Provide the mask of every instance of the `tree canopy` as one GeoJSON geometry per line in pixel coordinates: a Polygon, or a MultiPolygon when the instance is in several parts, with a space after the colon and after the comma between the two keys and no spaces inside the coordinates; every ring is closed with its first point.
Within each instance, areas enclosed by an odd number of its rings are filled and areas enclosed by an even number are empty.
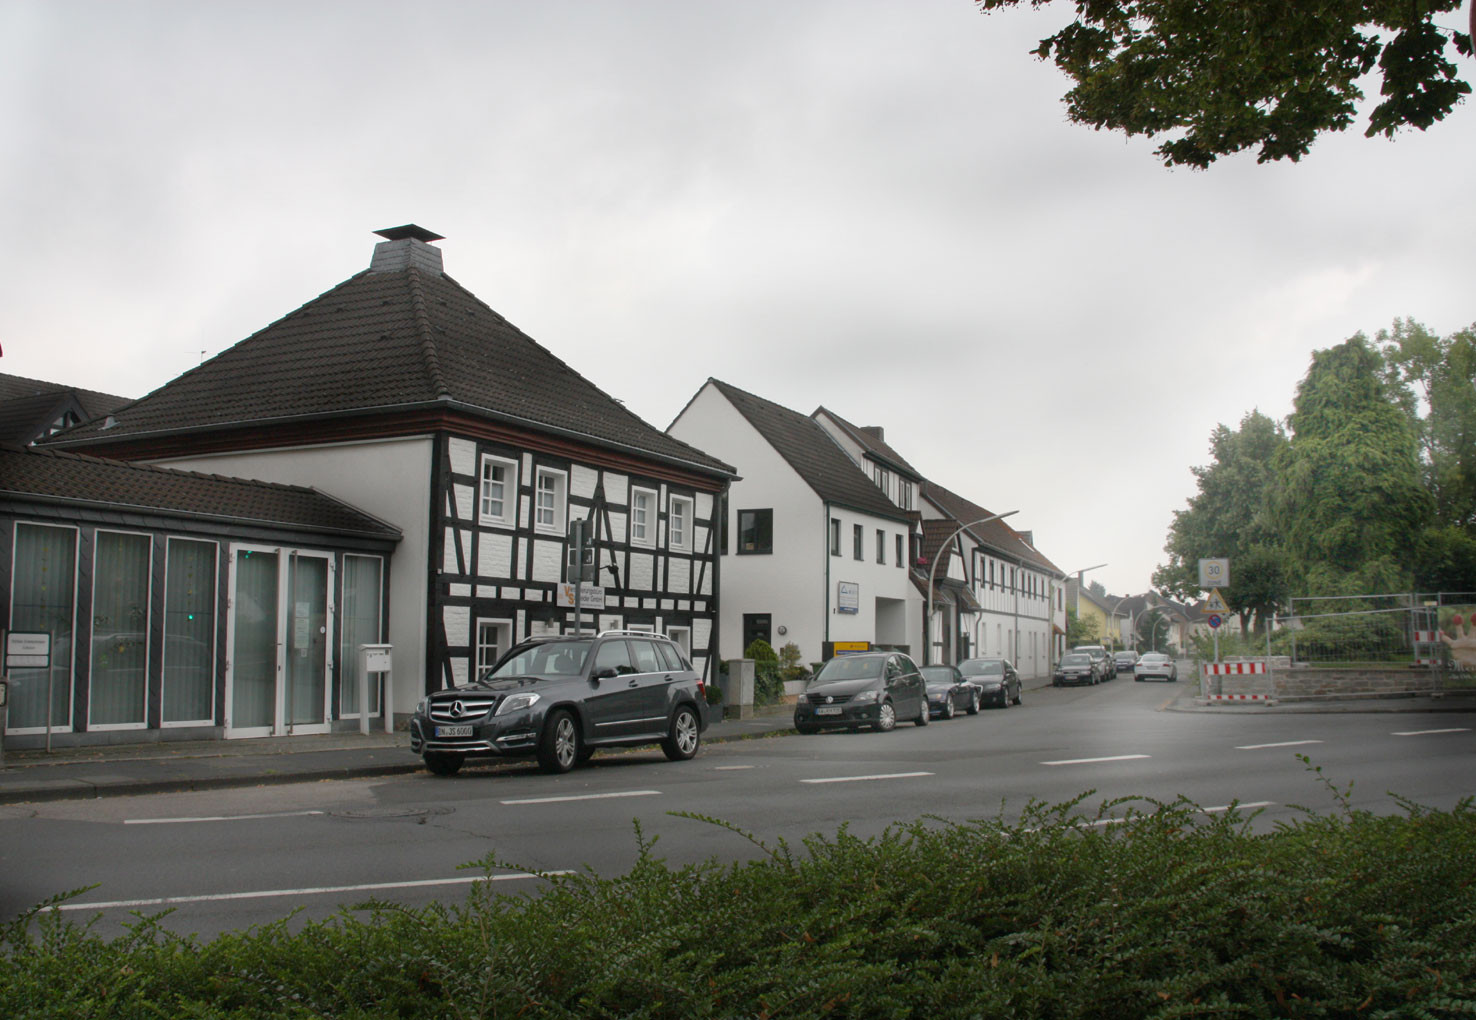
{"type": "Polygon", "coordinates": [[[1232,610],[1263,625],[1293,595],[1352,595],[1401,591],[1476,592],[1476,325],[1443,338],[1406,318],[1371,342],[1362,334],[1313,355],[1285,427],[1254,410],[1242,418],[1238,430],[1219,425],[1211,435],[1212,463],[1192,469],[1200,490],[1175,515],[1164,547],[1170,558],[1152,576],[1157,590],[1183,600],[1198,597],[1197,560],[1229,556],[1231,585],[1221,593],[1232,610]]]}
{"type": "MultiPolygon", "coordinates": [[[[1404,126],[1425,129],[1446,116],[1472,89],[1458,73],[1452,52],[1472,57],[1472,34],[1436,24],[1435,17],[1459,9],[1462,0],[1244,0],[1233,3],[1207,3],[1202,0],[1075,0],[1076,20],[1041,42],[1034,53],[1052,61],[1075,82],[1065,96],[1069,117],[1077,123],[1151,137],[1169,136],[1156,151],[1166,164],[1205,168],[1219,157],[1258,147],[1258,162],[1302,158],[1319,135],[1351,126],[1364,95],[1359,79],[1374,72],[1380,80],[1380,99],[1369,113],[1365,135],[1392,135],[1404,126]]],[[[1023,0],[974,0],[985,13],[1019,5],[1023,0]]],[[[1030,0],[1031,7],[1046,7],[1053,0],[1030,0]]],[[[1476,32],[1476,0],[1470,22],[1476,32]]]]}

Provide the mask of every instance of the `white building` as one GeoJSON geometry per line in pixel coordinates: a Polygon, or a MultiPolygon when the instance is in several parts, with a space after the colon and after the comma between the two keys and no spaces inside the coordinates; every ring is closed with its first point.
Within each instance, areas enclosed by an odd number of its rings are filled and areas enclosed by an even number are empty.
{"type": "MultiPolygon", "coordinates": [[[[720,381],[709,379],[667,429],[672,436],[734,466],[741,477],[730,486],[725,514],[726,536],[721,545],[720,657],[737,658],[754,639],[763,638],[776,648],[794,642],[805,662],[820,662],[840,647],[874,646],[911,651],[921,648],[921,595],[911,580],[916,513],[900,508],[816,420],[720,381]]],[[[901,498],[916,498],[916,480],[903,479],[901,485],[910,492],[901,498]]]]}

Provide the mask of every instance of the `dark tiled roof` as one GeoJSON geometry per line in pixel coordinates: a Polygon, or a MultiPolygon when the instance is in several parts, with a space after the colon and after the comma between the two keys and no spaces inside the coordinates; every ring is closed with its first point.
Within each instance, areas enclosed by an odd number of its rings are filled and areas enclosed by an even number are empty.
{"type": "Polygon", "coordinates": [[[415,409],[437,404],[501,422],[548,431],[722,475],[733,475],[731,467],[646,423],[499,315],[449,276],[416,267],[360,273],[115,414],[116,424],[97,422],[70,430],[52,443],[63,446],[82,445],[182,431],[415,409]]]}
{"type": "Polygon", "coordinates": [[[709,379],[710,384],[717,388],[816,493],[825,501],[888,519],[908,521],[908,514],[889,500],[825,430],[814,419],[715,379],[709,379]]]}
{"type": "Polygon", "coordinates": [[[823,406],[816,410],[815,415],[824,414],[832,420],[866,451],[876,459],[916,481],[922,481],[922,476],[917,471],[874,431],[875,427],[865,428],[856,426],[823,406]]]}
{"type": "Polygon", "coordinates": [[[309,488],[159,468],[56,451],[0,447],[0,495],[23,499],[64,500],[114,511],[177,514],[234,522],[398,540],[399,530],[334,498],[309,488]]]}
{"type": "MultiPolygon", "coordinates": [[[[997,520],[981,525],[972,525],[966,530],[981,543],[1008,557],[1022,559],[1027,563],[1057,575],[1062,573],[1050,560],[1028,543],[1003,520],[997,520]]],[[[943,513],[954,521],[954,527],[991,516],[992,512],[931,481],[924,480],[921,490],[923,498],[927,499],[943,513]]]]}
{"type": "Polygon", "coordinates": [[[103,415],[129,403],[127,398],[11,375],[0,374],[0,442],[23,445],[44,435],[54,421],[67,410],[73,410],[82,421],[103,415]]]}

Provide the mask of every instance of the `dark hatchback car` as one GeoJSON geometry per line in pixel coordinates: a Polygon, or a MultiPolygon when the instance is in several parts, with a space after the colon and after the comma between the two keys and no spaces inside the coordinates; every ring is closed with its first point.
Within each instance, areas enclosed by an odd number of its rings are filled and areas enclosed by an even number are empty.
{"type": "Polygon", "coordinates": [[[1062,657],[1053,674],[1053,685],[1058,687],[1067,684],[1080,684],[1091,685],[1099,682],[1099,668],[1088,653],[1072,652],[1062,657]]]}
{"type": "Polygon", "coordinates": [[[674,642],[658,634],[634,631],[607,631],[602,633],[529,639],[517,645],[475,681],[432,694],[421,701],[410,721],[410,747],[436,775],[454,775],[469,756],[533,756],[545,772],[562,773],[587,760],[597,748],[659,743],[669,760],[687,760],[696,755],[709,718],[703,683],[674,642]]]}
{"type": "Polygon", "coordinates": [[[958,668],[944,663],[921,667],[921,672],[926,683],[930,715],[938,718],[951,719],[960,711],[975,715],[979,710],[979,688],[967,682],[958,668]]]}
{"type": "Polygon", "coordinates": [[[1022,703],[1022,685],[1018,672],[1009,660],[998,657],[982,657],[966,660],[959,664],[959,670],[970,684],[978,687],[980,704],[996,705],[1003,708],[1013,704],[1018,705],[1022,703]]]}
{"type": "Polygon", "coordinates": [[[1138,661],[1139,655],[1136,651],[1128,650],[1124,650],[1113,653],[1112,659],[1117,673],[1132,672],[1138,661]]]}
{"type": "Polygon", "coordinates": [[[845,727],[855,730],[867,725],[878,731],[891,731],[899,720],[911,720],[920,726],[927,725],[930,715],[923,677],[911,658],[899,652],[869,652],[835,657],[825,663],[796,701],[794,727],[802,734],[814,733],[824,727],[845,727]]]}

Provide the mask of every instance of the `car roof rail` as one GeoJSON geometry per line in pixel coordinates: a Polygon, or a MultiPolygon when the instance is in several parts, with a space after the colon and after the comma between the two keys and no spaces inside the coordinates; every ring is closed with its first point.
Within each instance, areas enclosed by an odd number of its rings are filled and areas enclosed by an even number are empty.
{"type": "Polygon", "coordinates": [[[670,640],[669,636],[653,631],[630,629],[612,629],[598,632],[597,637],[626,637],[659,638],[670,640]]]}

